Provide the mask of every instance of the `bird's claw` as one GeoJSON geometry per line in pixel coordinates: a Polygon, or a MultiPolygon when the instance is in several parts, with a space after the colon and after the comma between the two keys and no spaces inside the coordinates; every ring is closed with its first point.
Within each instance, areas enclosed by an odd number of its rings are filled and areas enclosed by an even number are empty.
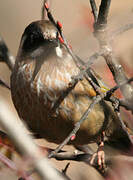
{"type": "Polygon", "coordinates": [[[103,146],[99,146],[97,152],[93,154],[90,160],[90,165],[94,166],[98,166],[99,171],[100,170],[104,170],[105,168],[105,154],[103,148],[103,146]]]}

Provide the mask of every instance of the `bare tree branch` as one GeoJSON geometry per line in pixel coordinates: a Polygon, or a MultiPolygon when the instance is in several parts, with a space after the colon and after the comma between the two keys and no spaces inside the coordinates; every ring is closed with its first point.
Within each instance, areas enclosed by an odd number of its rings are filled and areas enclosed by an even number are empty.
{"type": "Polygon", "coordinates": [[[50,153],[48,157],[50,158],[55,154],[59,152],[71,139],[71,138],[76,136],[77,131],[79,130],[80,126],[86,118],[93,108],[95,104],[96,104],[101,101],[103,97],[102,98],[99,94],[98,96],[94,97],[92,102],[82,116],[78,122],[76,123],[74,128],[66,138],[55,150],[50,153]]]}
{"type": "Polygon", "coordinates": [[[8,84],[3,80],[0,78],[0,85],[8,89],[9,91],[10,89],[10,88],[8,84]]]}
{"type": "Polygon", "coordinates": [[[17,176],[19,174],[21,176],[26,178],[26,180],[35,180],[27,174],[25,173],[27,172],[21,171],[19,169],[14,162],[9,159],[1,153],[0,154],[0,161],[3,163],[9,168],[13,171],[16,172],[17,176]]]}
{"type": "Polygon", "coordinates": [[[111,35],[110,40],[109,38],[110,41],[114,40],[115,37],[129,30],[132,30],[133,28],[133,23],[129,24],[127,24],[112,32],[111,35]]]}
{"type": "MultiPolygon", "coordinates": [[[[94,29],[94,34],[98,41],[100,46],[100,50],[103,50],[104,52],[102,56],[103,56],[106,61],[107,64],[109,68],[113,75],[115,82],[119,85],[123,82],[127,81],[128,79],[125,74],[122,67],[117,61],[113,54],[112,49],[112,48],[109,43],[109,39],[107,33],[107,27],[106,29],[107,23],[107,19],[109,11],[110,4],[111,0],[101,0],[101,3],[98,18],[97,22],[95,24],[94,29]]],[[[132,110],[133,102],[133,89],[132,85],[128,84],[123,85],[125,86],[120,86],[120,90],[121,90],[126,102],[131,110],[132,110]]]]}
{"type": "Polygon", "coordinates": [[[102,29],[106,27],[107,23],[107,20],[110,6],[111,0],[101,0],[101,5],[100,5],[98,17],[97,21],[95,25],[96,25],[95,28],[95,29],[99,28],[97,29],[102,29]]]}
{"type": "Polygon", "coordinates": [[[92,9],[92,14],[93,12],[95,23],[97,20],[98,16],[98,12],[97,7],[95,1],[96,0],[90,0],[91,7],[92,9]]]}
{"type": "Polygon", "coordinates": [[[0,62],[2,62],[6,63],[10,70],[12,71],[13,68],[15,63],[15,59],[11,54],[9,51],[9,50],[6,44],[2,38],[1,36],[0,39],[0,62]]]}
{"type": "Polygon", "coordinates": [[[30,159],[33,165],[37,171],[38,173],[42,178],[43,179],[51,180],[55,179],[64,180],[65,178],[58,173],[57,172],[51,165],[49,161],[47,159],[41,152],[34,143],[32,137],[26,134],[23,128],[17,123],[16,123],[17,121],[14,116],[12,112],[7,109],[7,105],[3,102],[1,100],[0,105],[0,124],[3,129],[8,133],[8,135],[20,153],[20,154],[26,158],[30,159]],[[8,117],[7,115],[8,113],[8,117]]]}
{"type": "MultiPolygon", "coordinates": [[[[127,83],[133,81],[133,78],[132,78],[128,80],[127,81],[122,83],[118,86],[116,86],[110,90],[104,93],[100,92],[100,90],[96,84],[92,84],[92,87],[95,87],[95,85],[97,89],[95,89],[98,95],[95,97],[94,97],[92,102],[82,116],[78,122],[76,123],[74,128],[66,138],[55,150],[50,153],[48,157],[50,158],[54,156],[57,153],[71,140],[73,139],[71,139],[74,135],[75,137],[78,130],[79,130],[80,126],[86,118],[93,108],[95,104],[99,103],[100,101],[105,99],[106,100],[112,101],[111,100],[110,98],[112,94],[118,87],[123,86],[127,83]]],[[[126,131],[125,126],[123,123],[124,122],[120,119],[121,124],[124,130],[126,131]]],[[[115,97],[113,102],[117,102],[116,101],[115,97]]],[[[130,136],[129,138],[131,139],[130,136]]]]}

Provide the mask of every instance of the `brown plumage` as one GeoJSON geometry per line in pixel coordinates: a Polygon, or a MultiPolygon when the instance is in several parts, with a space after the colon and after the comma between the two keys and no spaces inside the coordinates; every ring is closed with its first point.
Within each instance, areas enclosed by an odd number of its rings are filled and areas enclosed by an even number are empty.
{"type": "MultiPolygon", "coordinates": [[[[47,140],[59,144],[64,140],[74,127],[74,125],[81,117],[92,101],[92,98],[95,94],[94,90],[88,82],[84,79],[78,82],[76,86],[63,101],[57,109],[53,113],[51,110],[54,105],[55,101],[59,98],[63,91],[67,88],[72,76],[79,74],[79,69],[75,64],[71,56],[60,42],[58,38],[58,34],[56,28],[48,21],[38,21],[32,23],[26,28],[22,37],[14,69],[11,76],[11,93],[14,104],[19,115],[27,124],[34,134],[47,140]]],[[[75,145],[81,145],[93,142],[98,142],[101,134],[104,130],[110,141],[121,141],[127,148],[131,145],[130,140],[126,132],[122,130],[121,124],[116,114],[109,103],[102,101],[100,103],[96,104],[94,108],[82,125],[76,136],[76,140],[69,142],[75,145]]]]}

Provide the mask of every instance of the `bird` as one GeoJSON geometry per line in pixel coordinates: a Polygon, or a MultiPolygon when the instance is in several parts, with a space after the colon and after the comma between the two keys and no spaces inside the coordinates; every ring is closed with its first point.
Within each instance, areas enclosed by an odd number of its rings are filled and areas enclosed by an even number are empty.
{"type": "MultiPolygon", "coordinates": [[[[73,129],[75,125],[80,119],[97,94],[89,82],[83,77],[62,101],[57,108],[53,108],[58,99],[63,95],[64,91],[68,88],[72,78],[78,75],[80,71],[73,58],[64,45],[60,40],[57,27],[49,20],[39,20],[31,23],[26,27],[22,36],[15,63],[11,76],[11,94],[13,102],[19,116],[27,125],[36,138],[43,138],[50,142],[58,144],[62,143],[63,141],[73,129]]],[[[110,103],[102,100],[96,104],[85,120],[81,125],[79,130],[76,135],[76,139],[67,143],[74,146],[80,146],[92,143],[99,143],[103,131],[109,142],[121,143],[128,151],[132,144],[128,134],[123,128],[117,114],[110,103]]],[[[108,88],[100,86],[101,91],[107,91],[108,88]]],[[[99,78],[96,83],[102,84],[99,78]]]]}

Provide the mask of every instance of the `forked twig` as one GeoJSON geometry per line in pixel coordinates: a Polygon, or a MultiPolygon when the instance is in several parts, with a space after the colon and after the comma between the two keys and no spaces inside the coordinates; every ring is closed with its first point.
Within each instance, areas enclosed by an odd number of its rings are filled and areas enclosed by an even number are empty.
{"type": "Polygon", "coordinates": [[[95,0],[90,0],[91,8],[92,8],[92,12],[94,16],[94,20],[96,23],[98,16],[98,12],[95,0]]]}
{"type": "MultiPolygon", "coordinates": [[[[122,83],[123,82],[127,81],[128,79],[124,72],[122,67],[117,61],[113,54],[109,39],[107,35],[107,30],[106,25],[107,27],[107,21],[111,0],[101,0],[101,2],[98,17],[96,24],[95,22],[94,30],[94,34],[98,41],[100,46],[100,50],[104,50],[103,56],[110,70],[111,71],[115,81],[118,85],[122,83]]],[[[125,103],[126,101],[128,105],[130,110],[132,110],[133,94],[133,87],[132,85],[127,83],[125,86],[120,86],[120,89],[125,99],[125,103]]]]}

